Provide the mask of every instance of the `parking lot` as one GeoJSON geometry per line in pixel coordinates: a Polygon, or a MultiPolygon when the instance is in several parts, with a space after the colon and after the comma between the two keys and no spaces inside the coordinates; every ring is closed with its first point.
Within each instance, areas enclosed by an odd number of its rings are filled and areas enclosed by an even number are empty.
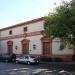
{"type": "Polygon", "coordinates": [[[66,64],[62,64],[61,62],[59,66],[59,63],[57,63],[55,64],[55,63],[50,63],[50,64],[47,64],[47,63],[40,63],[41,64],[27,65],[28,64],[2,63],[2,62],[0,62],[0,75],[75,75],[74,69],[75,70],[75,68],[72,67],[75,67],[75,66],[73,66],[73,64],[72,65],[69,64],[69,65],[66,65],[66,64]],[[65,65],[66,65],[66,66],[65,65]],[[70,66],[69,66],[70,65],[70,66]],[[72,70],[73,69],[73,70],[72,70]]]}

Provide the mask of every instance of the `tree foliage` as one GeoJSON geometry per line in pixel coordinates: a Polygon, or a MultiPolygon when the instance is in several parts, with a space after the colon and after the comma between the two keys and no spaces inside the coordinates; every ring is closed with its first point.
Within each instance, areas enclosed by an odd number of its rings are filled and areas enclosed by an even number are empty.
{"type": "Polygon", "coordinates": [[[53,13],[49,13],[48,16],[45,17],[45,21],[44,24],[46,28],[45,29],[46,38],[47,37],[53,38],[52,39],[57,37],[61,39],[62,43],[61,41],[61,46],[63,43],[64,46],[69,45],[73,45],[74,47],[75,43],[75,0],[71,0],[73,1],[68,2],[70,3],[66,2],[68,3],[65,2],[60,6],[55,9],[57,10],[53,13]]]}

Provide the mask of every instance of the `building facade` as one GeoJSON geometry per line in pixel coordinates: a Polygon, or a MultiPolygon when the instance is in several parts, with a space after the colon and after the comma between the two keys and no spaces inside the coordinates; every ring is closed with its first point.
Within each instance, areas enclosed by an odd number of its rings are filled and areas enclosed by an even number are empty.
{"type": "Polygon", "coordinates": [[[69,48],[65,48],[65,50],[61,50],[61,51],[59,50],[60,44],[60,39],[58,38],[54,38],[56,39],[52,40],[49,38],[44,38],[43,34],[42,33],[43,29],[44,31],[44,19],[42,18],[38,18],[33,20],[32,20],[18,24],[5,28],[1,29],[0,32],[0,51],[1,55],[3,53],[15,53],[17,55],[24,54],[28,54],[42,56],[46,56],[55,57],[53,56],[58,57],[71,57],[73,54],[73,50],[69,48]]]}

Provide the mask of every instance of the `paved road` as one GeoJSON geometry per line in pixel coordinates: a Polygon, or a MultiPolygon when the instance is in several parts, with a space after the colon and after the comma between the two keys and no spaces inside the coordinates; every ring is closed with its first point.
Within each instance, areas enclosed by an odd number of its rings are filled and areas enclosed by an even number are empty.
{"type": "Polygon", "coordinates": [[[61,64],[61,65],[58,64],[56,65],[55,63],[51,63],[49,65],[47,63],[39,64],[38,65],[36,64],[37,65],[15,64],[15,63],[2,63],[0,62],[0,75],[75,75],[74,69],[73,71],[72,70],[71,71],[68,68],[71,68],[69,66],[65,69],[65,66],[64,65],[61,64]],[[61,65],[63,65],[61,66],[61,65]],[[59,66],[60,66],[60,67],[59,66]],[[68,69],[68,70],[67,69],[68,69]]]}

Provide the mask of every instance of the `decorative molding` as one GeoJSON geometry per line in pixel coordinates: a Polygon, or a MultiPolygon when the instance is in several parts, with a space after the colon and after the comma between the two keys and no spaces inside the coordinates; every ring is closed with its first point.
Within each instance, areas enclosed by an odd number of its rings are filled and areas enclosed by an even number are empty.
{"type": "Polygon", "coordinates": [[[25,39],[27,37],[27,33],[25,33],[23,35],[25,39]]]}
{"type": "Polygon", "coordinates": [[[13,41],[8,41],[7,44],[9,45],[13,45],[13,41]]]}
{"type": "Polygon", "coordinates": [[[27,39],[23,39],[21,42],[22,44],[29,43],[30,40],[27,39]]]}
{"type": "Polygon", "coordinates": [[[42,31],[37,31],[35,32],[26,33],[22,34],[16,35],[4,37],[0,37],[0,42],[2,40],[6,40],[19,38],[28,37],[38,35],[42,35],[41,32],[42,31]]]}

